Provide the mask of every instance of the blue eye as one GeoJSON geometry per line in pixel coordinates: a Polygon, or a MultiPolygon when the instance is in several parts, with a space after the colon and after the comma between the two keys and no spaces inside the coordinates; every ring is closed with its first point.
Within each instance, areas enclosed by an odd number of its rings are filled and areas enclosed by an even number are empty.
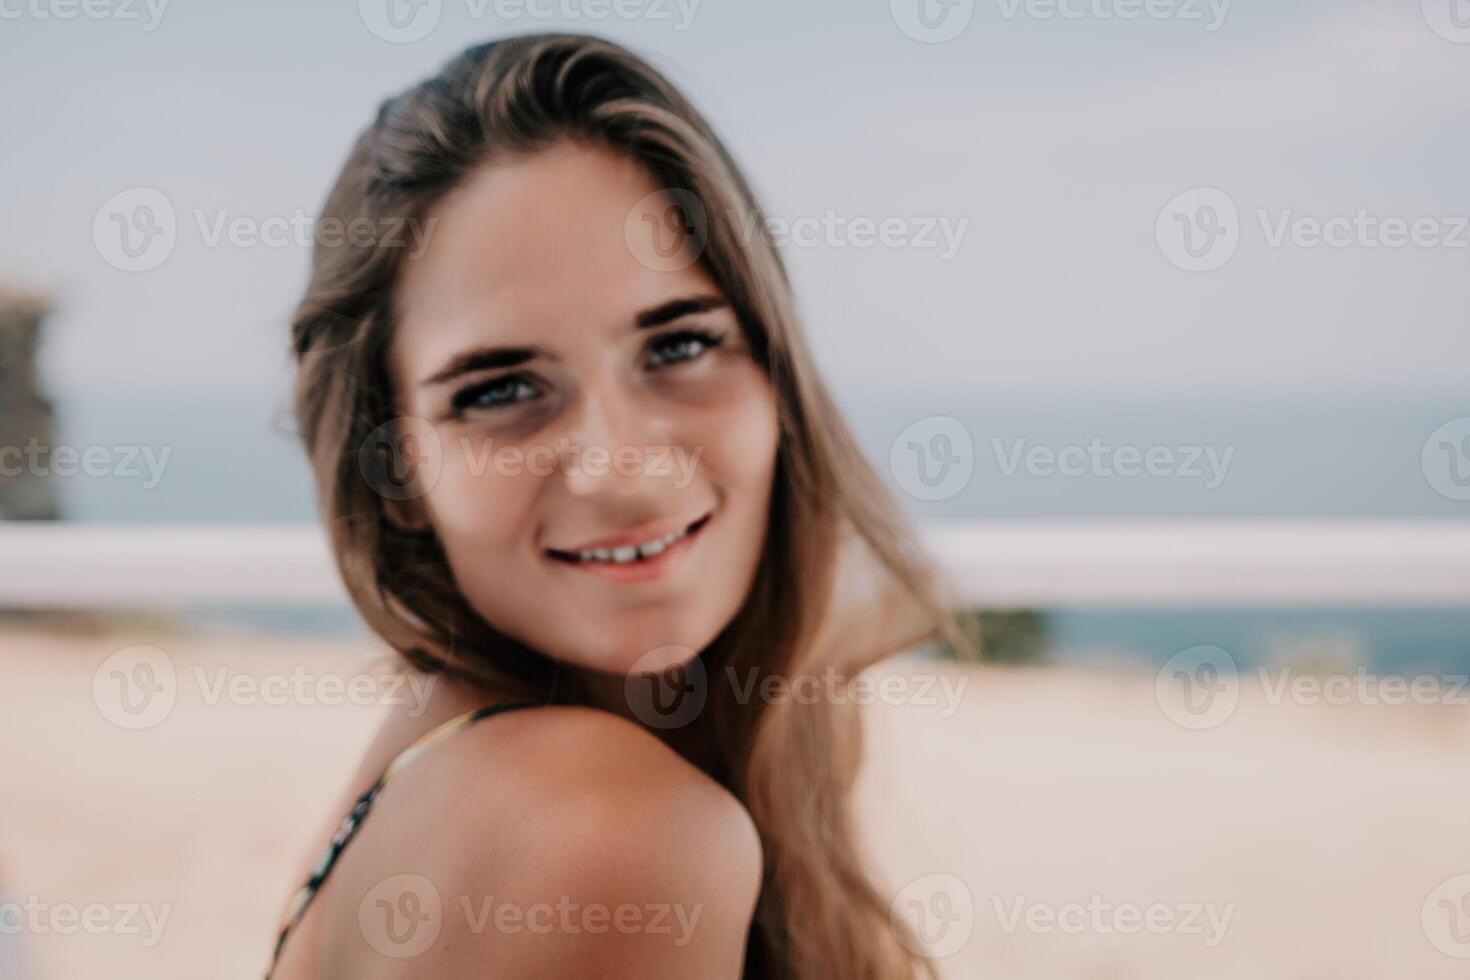
{"type": "Polygon", "coordinates": [[[474,409],[498,408],[528,400],[536,395],[536,388],[523,375],[511,374],[470,386],[456,393],[451,402],[456,412],[474,409]]]}
{"type": "Polygon", "coordinates": [[[697,359],[707,351],[720,345],[725,337],[704,330],[688,329],[665,334],[649,344],[650,360],[654,367],[697,359]]]}

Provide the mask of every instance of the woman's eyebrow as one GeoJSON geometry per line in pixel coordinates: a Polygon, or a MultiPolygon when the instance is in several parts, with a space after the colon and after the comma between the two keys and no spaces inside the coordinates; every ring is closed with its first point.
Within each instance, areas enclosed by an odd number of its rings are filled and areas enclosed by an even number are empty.
{"type": "Polygon", "coordinates": [[[684,316],[720,308],[727,306],[727,301],[721,296],[707,294],[695,296],[677,298],[640,312],[635,319],[636,327],[640,329],[654,328],[671,322],[684,316]]]}
{"type": "MultiPolygon", "coordinates": [[[[540,348],[533,346],[483,347],[473,348],[457,353],[439,370],[422,380],[421,384],[426,386],[442,384],[467,373],[517,366],[541,356],[552,356],[540,348]]],[[[729,304],[722,296],[707,294],[673,299],[638,313],[634,319],[637,329],[649,329],[664,325],[685,316],[725,307],[729,304]]]]}
{"type": "Polygon", "coordinates": [[[545,353],[539,348],[532,346],[513,347],[486,347],[472,348],[456,354],[439,370],[421,381],[422,385],[438,385],[470,372],[517,366],[545,353]]]}

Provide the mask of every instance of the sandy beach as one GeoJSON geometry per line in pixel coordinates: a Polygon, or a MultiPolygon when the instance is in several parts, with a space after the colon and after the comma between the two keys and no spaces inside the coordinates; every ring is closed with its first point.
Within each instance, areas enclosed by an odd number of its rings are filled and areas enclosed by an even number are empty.
{"type": "MultiPolygon", "coordinates": [[[[1470,780],[1465,779],[1470,709],[1461,705],[1277,704],[1247,678],[1227,722],[1189,731],[1161,708],[1152,671],[945,667],[950,692],[868,707],[870,761],[858,791],[861,818],[896,910],[925,931],[946,978],[1092,978],[1096,980],[1462,978],[1470,968],[1470,885],[1453,880],[1470,872],[1470,780]]],[[[0,766],[0,866],[8,899],[40,925],[23,931],[42,979],[150,976],[154,980],[242,980],[261,976],[293,868],[330,808],[381,708],[341,696],[321,679],[356,677],[383,657],[367,643],[239,634],[72,635],[11,627],[0,633],[0,719],[7,749],[0,766]],[[109,672],[138,662],[117,652],[142,644],[166,652],[176,688],[166,715],[138,726],[108,698],[109,672]],[[271,678],[309,692],[280,698],[271,678]]],[[[883,672],[933,685],[935,666],[910,657],[887,665],[883,672]]]]}

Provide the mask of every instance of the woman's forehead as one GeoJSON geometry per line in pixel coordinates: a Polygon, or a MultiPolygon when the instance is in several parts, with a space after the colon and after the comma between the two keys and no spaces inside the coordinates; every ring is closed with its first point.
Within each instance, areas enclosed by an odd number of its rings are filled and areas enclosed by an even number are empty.
{"type": "Polygon", "coordinates": [[[394,361],[410,379],[469,345],[535,345],[572,352],[585,345],[619,341],[631,329],[640,313],[673,299],[717,292],[701,263],[665,270],[643,260],[628,235],[646,233],[635,220],[640,202],[659,190],[637,161],[604,150],[561,144],[542,153],[481,167],[441,200],[425,219],[426,246],[404,262],[396,294],[398,317],[394,361]]]}
{"type": "Polygon", "coordinates": [[[634,236],[660,232],[637,221],[641,203],[660,190],[647,170],[632,158],[604,149],[563,142],[536,154],[511,157],[476,169],[425,215],[422,251],[404,260],[395,294],[401,337],[411,341],[409,359],[418,362],[443,354],[433,348],[461,343],[468,335],[487,343],[526,343],[541,340],[575,343],[624,330],[638,312],[674,297],[712,291],[714,285],[699,262],[678,268],[659,268],[642,259],[634,236]]]}

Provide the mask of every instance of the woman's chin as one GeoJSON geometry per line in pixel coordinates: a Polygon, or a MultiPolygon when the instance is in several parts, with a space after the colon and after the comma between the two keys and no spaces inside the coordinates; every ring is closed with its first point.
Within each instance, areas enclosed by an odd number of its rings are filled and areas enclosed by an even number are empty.
{"type": "Polygon", "coordinates": [[[564,658],[599,673],[612,676],[627,676],[663,672],[689,663],[698,657],[699,647],[650,639],[631,638],[626,641],[614,644],[601,643],[593,650],[582,649],[575,656],[564,658]]]}

